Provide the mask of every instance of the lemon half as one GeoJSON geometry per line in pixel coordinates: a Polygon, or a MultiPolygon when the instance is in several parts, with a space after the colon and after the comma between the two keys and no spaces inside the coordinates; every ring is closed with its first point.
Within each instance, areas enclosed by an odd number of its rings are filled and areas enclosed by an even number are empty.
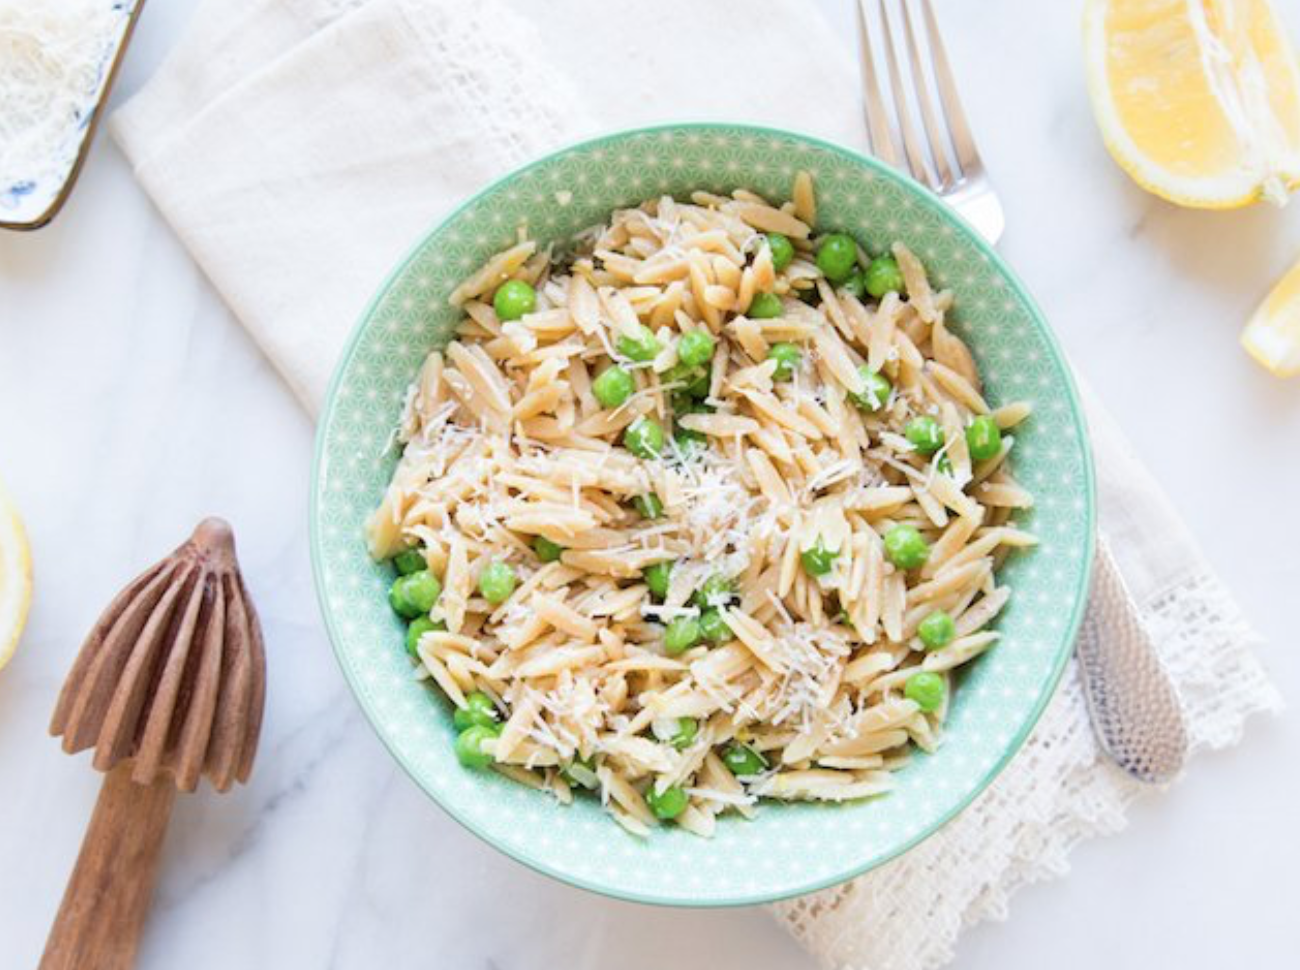
{"type": "Polygon", "coordinates": [[[1241,336],[1242,345],[1259,363],[1276,376],[1288,377],[1300,374],[1300,264],[1298,262],[1276,286],[1251,318],[1241,336]]]}
{"type": "Polygon", "coordinates": [[[1300,181],[1300,69],[1283,25],[1268,0],[1088,0],[1085,11],[1085,46],[1090,96],[1106,145],[1118,163],[1143,187],[1179,205],[1206,208],[1235,208],[1266,198],[1280,203],[1300,181]]]}
{"type": "Polygon", "coordinates": [[[0,484],[0,668],[4,667],[14,653],[25,624],[31,598],[32,582],[30,552],[25,531],[21,520],[2,484],[0,484]]]}

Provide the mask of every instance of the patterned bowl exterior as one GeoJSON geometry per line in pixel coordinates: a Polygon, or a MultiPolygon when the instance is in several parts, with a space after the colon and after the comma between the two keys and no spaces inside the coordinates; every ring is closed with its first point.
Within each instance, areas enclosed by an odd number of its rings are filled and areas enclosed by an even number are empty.
{"type": "Polygon", "coordinates": [[[793,896],[835,884],[880,865],[933,833],[982,791],[1023,743],[1056,686],[1073,644],[1089,585],[1094,513],[1093,474],[1081,410],[1062,354],[1040,313],[1017,279],[975,232],[932,194],[869,158],[799,134],[731,125],[680,125],[616,134],[566,149],[519,170],[479,193],[429,233],[386,282],[360,321],[337,369],[319,428],[312,494],[312,549],[317,592],[338,660],[365,714],[399,763],[436,802],[482,839],[541,872],[603,894],[656,904],[702,906],[751,904],[793,896]],[[1037,506],[1025,521],[1043,540],[1037,550],[1012,558],[1001,576],[1015,591],[998,624],[1004,640],[965,672],[955,694],[943,747],[933,756],[918,755],[898,774],[896,790],[880,798],[844,805],[763,803],[754,822],[724,816],[710,841],[666,825],[644,841],[631,837],[588,798],[570,806],[490,772],[470,771],[457,764],[448,705],[412,677],[401,625],[385,601],[391,569],[369,561],[362,525],[384,490],[395,460],[385,449],[407,387],[431,345],[446,340],[458,315],[446,302],[452,287],[526,224],[539,239],[561,242],[612,211],[656,195],[749,188],[777,201],[787,199],[793,176],[801,168],[813,173],[818,192],[819,227],[850,230],[873,249],[900,239],[923,259],[935,284],[956,292],[954,322],[979,361],[993,403],[1029,399],[1036,413],[1016,435],[1016,475],[1036,494],[1037,506]]]}

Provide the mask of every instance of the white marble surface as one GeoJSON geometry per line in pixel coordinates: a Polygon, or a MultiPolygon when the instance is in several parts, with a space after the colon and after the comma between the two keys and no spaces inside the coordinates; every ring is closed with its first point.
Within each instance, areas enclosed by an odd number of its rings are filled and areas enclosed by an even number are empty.
{"type": "MultiPolygon", "coordinates": [[[[140,964],[146,968],[413,967],[708,969],[760,966],[806,970],[813,964],[761,911],[676,912],[610,902],[542,879],[477,842],[425,800],[390,761],[351,701],[325,642],[312,595],[306,547],[306,500],[312,427],[137,188],[115,147],[102,139],[68,208],[51,227],[33,236],[0,236],[0,471],[25,511],[34,544],[38,595],[21,653],[0,676],[0,967],[34,966],[99,784],[85,757],[67,758],[44,732],[61,678],[93,616],[129,574],[169,550],[204,513],[222,513],[236,525],[244,567],[260,606],[268,640],[270,691],[261,757],[251,786],[220,798],[204,792],[179,803],[140,964]]],[[[980,144],[1004,194],[1010,227],[1003,249],[1039,297],[1078,366],[1108,401],[1268,642],[1262,653],[1286,695],[1300,687],[1295,618],[1300,522],[1300,385],[1269,380],[1236,347],[1237,328],[1271,283],[1300,253],[1300,209],[1213,214],[1178,211],[1139,192],[1109,163],[1093,128],[1081,82],[1076,3],[939,3],[980,144]]],[[[1070,878],[1022,892],[1007,923],[980,928],[964,938],[957,966],[978,968],[1277,965],[1295,938],[1291,876],[1300,864],[1293,820],[1300,811],[1300,728],[1286,717],[1253,724],[1246,747],[1201,761],[1171,796],[1138,805],[1126,834],[1079,848],[1070,878]]],[[[179,33],[195,0],[149,6],[116,98],[138,89],[179,33]]],[[[820,1],[847,29],[849,2],[820,1]]]]}

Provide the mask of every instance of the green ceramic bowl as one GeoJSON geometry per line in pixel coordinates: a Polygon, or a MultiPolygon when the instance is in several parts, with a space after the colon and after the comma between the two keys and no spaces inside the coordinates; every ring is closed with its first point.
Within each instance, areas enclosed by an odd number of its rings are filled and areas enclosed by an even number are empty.
{"type": "Polygon", "coordinates": [[[740,905],[775,900],[833,885],[882,864],[932,834],[976,797],[1020,748],[1051,696],[1069,656],[1089,585],[1094,513],[1093,475],[1083,419],[1066,363],[1045,321],[1017,278],[975,232],[934,195],[877,162],[839,147],[793,133],[730,125],[679,125],[611,135],[558,152],[507,176],[469,200],[424,237],[382,286],[356,328],[334,376],[319,428],[311,502],[312,548],[317,592],[337,658],[363,710],[397,761],[438,804],[486,842],[543,873],[601,893],[643,902],[698,906],[740,905]],[[446,705],[412,677],[401,626],[385,600],[391,569],[369,561],[362,525],[382,494],[396,459],[383,451],[397,420],[405,390],[430,348],[447,339],[457,316],[446,300],[456,282],[511,240],[522,222],[541,240],[562,241],[619,208],[659,194],[747,187],[775,200],[786,200],[795,171],[812,171],[818,190],[819,229],[847,229],[875,248],[900,239],[923,259],[935,284],[956,293],[955,325],[977,356],[993,403],[1029,399],[1036,413],[1016,435],[1016,473],[1038,498],[1027,523],[1042,539],[1040,547],[1009,562],[1002,576],[1015,592],[998,625],[1004,640],[965,674],[955,693],[944,744],[933,756],[919,755],[899,775],[896,791],[878,799],[846,805],[764,804],[753,822],[725,817],[710,841],[667,826],[645,841],[631,837],[589,800],[568,807],[495,774],[461,768],[452,751],[454,732],[446,705]]]}

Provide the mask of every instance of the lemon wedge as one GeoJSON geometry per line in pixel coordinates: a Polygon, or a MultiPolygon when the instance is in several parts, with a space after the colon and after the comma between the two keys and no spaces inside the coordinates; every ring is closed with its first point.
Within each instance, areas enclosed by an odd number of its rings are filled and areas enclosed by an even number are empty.
{"type": "Polygon", "coordinates": [[[4,667],[15,651],[25,623],[31,598],[32,580],[29,548],[23,524],[1,483],[0,485],[0,668],[4,667]]]}
{"type": "Polygon", "coordinates": [[[1282,23],[1268,0],[1087,0],[1084,24],[1089,93],[1107,147],[1120,166],[1144,188],[1177,204],[1202,208],[1237,208],[1264,198],[1284,203],[1288,190],[1300,184],[1300,69],[1282,23]]]}
{"type": "Polygon", "coordinates": [[[1241,336],[1243,347],[1269,372],[1280,377],[1300,375],[1300,262],[1280,281],[1251,318],[1241,336]]]}

